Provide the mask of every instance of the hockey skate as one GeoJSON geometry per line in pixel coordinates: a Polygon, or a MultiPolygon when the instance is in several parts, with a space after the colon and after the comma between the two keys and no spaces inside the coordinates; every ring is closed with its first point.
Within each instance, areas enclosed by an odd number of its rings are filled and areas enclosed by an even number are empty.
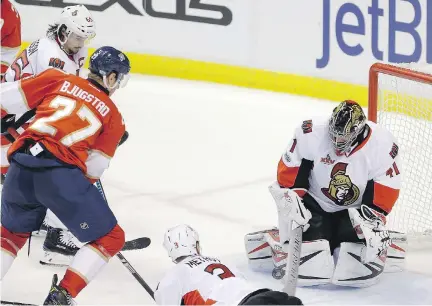
{"type": "Polygon", "coordinates": [[[39,262],[44,265],[59,266],[68,266],[72,258],[77,252],[80,248],[72,241],[75,239],[69,231],[64,229],[56,228],[48,228],[47,235],[43,245],[44,252],[44,256],[39,262]]]}
{"type": "Polygon", "coordinates": [[[52,282],[52,285],[47,298],[45,300],[43,305],[76,305],[76,304],[72,297],[67,290],[58,285],[57,286],[58,279],[57,274],[54,274],[52,282]]]}

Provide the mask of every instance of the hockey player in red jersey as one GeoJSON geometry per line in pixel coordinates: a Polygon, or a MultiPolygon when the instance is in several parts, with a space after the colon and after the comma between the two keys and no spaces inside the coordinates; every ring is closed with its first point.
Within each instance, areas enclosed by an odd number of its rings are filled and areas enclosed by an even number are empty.
{"type": "Polygon", "coordinates": [[[1,34],[1,49],[0,53],[1,61],[1,78],[11,64],[19,51],[21,44],[21,21],[19,13],[9,0],[1,0],[1,8],[0,12],[1,16],[0,22],[1,34]]]}
{"type": "Polygon", "coordinates": [[[126,84],[130,67],[128,58],[121,52],[111,47],[102,47],[95,51],[90,60],[90,73],[87,80],[57,69],[49,69],[37,76],[24,79],[20,81],[3,84],[0,90],[3,99],[3,106],[9,113],[22,113],[34,108],[36,112],[35,120],[16,140],[9,149],[8,156],[11,166],[4,182],[1,201],[1,259],[2,265],[1,278],[6,274],[18,252],[26,242],[31,232],[39,228],[45,216],[47,208],[51,209],[80,241],[87,242],[77,253],[59,285],[55,274],[52,287],[44,305],[71,305],[78,294],[122,247],[125,239],[123,231],[101,194],[92,184],[95,180],[99,179],[108,166],[125,131],[125,126],[121,115],[110,97],[116,89],[126,84]]]}
{"type": "Polygon", "coordinates": [[[275,268],[273,276],[277,278],[282,277],[286,259],[286,248],[292,227],[303,226],[304,231],[298,285],[309,286],[332,283],[343,286],[365,287],[377,283],[385,266],[390,270],[401,268],[404,255],[404,250],[391,242],[390,234],[386,227],[386,216],[391,210],[398,198],[401,181],[401,162],[398,152],[398,145],[392,134],[384,128],[368,120],[359,104],[353,101],[344,101],[336,107],[330,117],[304,121],[295,131],[294,135],[279,163],[277,173],[277,181],[268,188],[276,203],[279,217],[279,228],[246,235],[245,240],[250,266],[254,269],[267,269],[269,264],[273,263],[275,268]],[[395,261],[387,260],[387,253],[391,254],[395,261]]]}
{"type": "Polygon", "coordinates": [[[235,267],[222,263],[219,259],[201,255],[201,251],[198,233],[188,225],[179,225],[168,230],[165,235],[163,245],[176,266],[171,269],[159,283],[154,295],[156,303],[160,305],[210,305],[214,304],[237,305],[302,305],[301,300],[285,293],[256,286],[248,282],[235,267]]]}
{"type": "MultiPolygon", "coordinates": [[[[5,74],[4,81],[11,82],[33,75],[37,75],[50,68],[57,68],[69,73],[79,75],[88,53],[87,44],[96,34],[96,26],[91,14],[84,5],[66,6],[61,12],[57,20],[48,26],[46,36],[34,41],[29,47],[22,51],[9,67],[5,74]]],[[[43,245],[45,255],[40,259],[41,264],[68,265],[72,257],[77,251],[81,245],[52,212],[49,209],[41,230],[34,234],[42,235],[48,232],[43,245]]],[[[6,132],[6,135],[2,136],[2,179],[9,166],[6,156],[10,144],[11,136],[7,134],[7,128],[12,127],[21,133],[28,125],[27,123],[19,124],[25,116],[21,117],[22,114],[7,114],[3,109],[2,114],[2,132],[6,132]]]]}

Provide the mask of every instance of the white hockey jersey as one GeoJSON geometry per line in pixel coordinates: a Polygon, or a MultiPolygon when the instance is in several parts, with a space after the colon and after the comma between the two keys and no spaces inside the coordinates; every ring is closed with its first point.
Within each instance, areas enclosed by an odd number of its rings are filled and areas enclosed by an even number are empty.
{"type": "Polygon", "coordinates": [[[241,300],[251,293],[262,288],[253,285],[246,281],[246,280],[236,268],[221,263],[220,259],[195,255],[185,259],[172,268],[159,283],[154,295],[156,303],[160,305],[210,305],[214,304],[229,305],[238,305],[241,300]]]}
{"type": "Polygon", "coordinates": [[[353,207],[358,208],[362,203],[381,210],[386,213],[390,212],[398,197],[401,183],[401,163],[398,152],[398,146],[394,137],[388,130],[368,120],[363,142],[352,148],[349,154],[338,156],[334,150],[328,132],[328,118],[304,121],[295,131],[294,137],[280,160],[278,168],[278,182],[282,187],[305,189],[318,203],[325,212],[334,212],[353,207]]]}
{"type": "Polygon", "coordinates": [[[7,70],[4,76],[4,81],[9,82],[16,81],[22,78],[32,75],[37,75],[49,68],[57,68],[69,73],[79,75],[81,69],[84,64],[88,51],[86,47],[84,47],[76,54],[72,56],[68,55],[64,52],[56,41],[47,37],[45,37],[35,41],[17,57],[7,70]]]}

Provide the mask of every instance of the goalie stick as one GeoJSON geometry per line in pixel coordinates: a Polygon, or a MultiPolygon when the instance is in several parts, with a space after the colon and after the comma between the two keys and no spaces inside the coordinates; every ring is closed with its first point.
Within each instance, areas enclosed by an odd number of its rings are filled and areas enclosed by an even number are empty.
{"type": "Polygon", "coordinates": [[[295,296],[298,278],[298,273],[300,264],[301,256],[302,236],[303,230],[303,226],[300,226],[292,230],[291,235],[288,246],[288,253],[284,284],[283,291],[291,296],[295,296]]]}

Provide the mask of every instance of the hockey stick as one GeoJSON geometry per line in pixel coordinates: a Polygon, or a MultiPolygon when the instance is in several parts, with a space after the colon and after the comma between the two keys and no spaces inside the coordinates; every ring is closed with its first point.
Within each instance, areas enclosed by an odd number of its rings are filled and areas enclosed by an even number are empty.
{"type": "Polygon", "coordinates": [[[119,253],[116,254],[116,255],[122,263],[130,272],[134,277],[147,292],[154,300],[154,293],[153,291],[148,284],[144,281],[140,275],[132,266],[129,262],[123,255],[120,251],[119,253]]]}
{"type": "Polygon", "coordinates": [[[126,241],[122,249],[122,251],[127,251],[143,249],[147,247],[151,244],[151,242],[150,238],[146,237],[142,237],[140,238],[135,239],[128,241],[126,241]]]}
{"type": "MultiPolygon", "coordinates": [[[[121,251],[131,251],[143,249],[149,246],[151,242],[150,238],[146,237],[140,237],[142,238],[133,239],[135,240],[126,241],[121,251]]],[[[39,262],[41,265],[59,267],[66,267],[70,264],[66,263],[62,264],[47,263],[40,260],[39,262]]]]}
{"type": "MultiPolygon", "coordinates": [[[[132,266],[129,262],[123,255],[120,251],[115,255],[129,271],[140,284],[154,300],[154,293],[152,289],[150,287],[143,279],[139,274],[132,266]]],[[[98,180],[95,184],[101,194],[108,204],[107,199],[102,185],[100,180],[98,180]]]]}
{"type": "Polygon", "coordinates": [[[17,302],[7,301],[1,300],[0,304],[5,305],[12,305],[27,306],[38,306],[35,304],[30,304],[17,302]]]}
{"type": "Polygon", "coordinates": [[[28,111],[21,116],[14,124],[14,128],[17,129],[20,127],[29,120],[33,117],[34,117],[36,113],[36,109],[31,109],[33,110],[28,111]]]}
{"type": "MultiPolygon", "coordinates": [[[[9,126],[7,117],[6,117],[2,118],[2,124],[7,124],[8,128],[7,128],[6,132],[2,133],[2,136],[6,137],[11,143],[15,141],[15,139],[20,135],[15,131],[18,129],[25,123],[29,120],[35,116],[36,110],[37,109],[33,109],[29,111],[28,111],[21,116],[18,120],[14,122],[9,126]]],[[[5,115],[7,116],[11,119],[15,120],[15,115],[5,115]]]]}
{"type": "Polygon", "coordinates": [[[14,139],[18,138],[19,136],[18,132],[13,128],[11,127],[7,129],[7,131],[13,138],[14,136],[14,139]]]}
{"type": "Polygon", "coordinates": [[[303,226],[300,226],[292,230],[291,235],[288,246],[288,253],[286,270],[285,275],[285,281],[283,291],[291,296],[295,296],[296,289],[298,280],[298,272],[300,264],[301,256],[302,235],[303,231],[303,226]]]}

